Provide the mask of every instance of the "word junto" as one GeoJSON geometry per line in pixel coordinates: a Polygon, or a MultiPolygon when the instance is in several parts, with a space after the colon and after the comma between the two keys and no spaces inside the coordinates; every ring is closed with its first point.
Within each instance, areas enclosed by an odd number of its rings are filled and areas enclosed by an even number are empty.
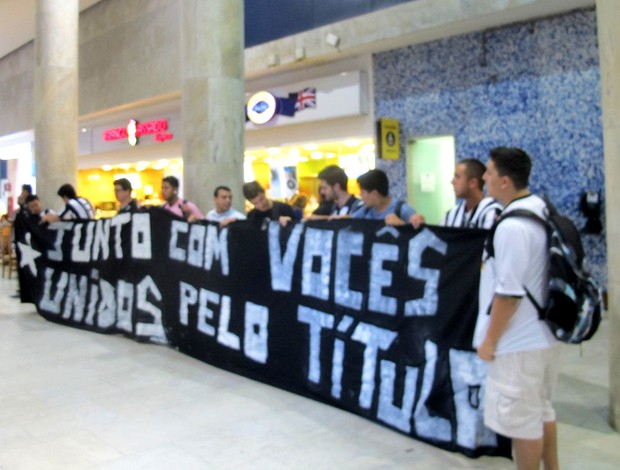
{"type": "Polygon", "coordinates": [[[47,255],[51,261],[65,261],[65,253],[69,253],[68,261],[80,263],[89,263],[95,261],[106,261],[112,256],[116,259],[123,259],[129,257],[135,259],[152,259],[151,228],[149,213],[124,213],[109,219],[104,219],[80,223],[65,221],[50,224],[49,230],[56,232],[52,250],[48,250],[47,255]],[[129,252],[123,249],[123,237],[129,237],[129,252]],[[112,251],[110,251],[110,241],[114,242],[112,251]]]}

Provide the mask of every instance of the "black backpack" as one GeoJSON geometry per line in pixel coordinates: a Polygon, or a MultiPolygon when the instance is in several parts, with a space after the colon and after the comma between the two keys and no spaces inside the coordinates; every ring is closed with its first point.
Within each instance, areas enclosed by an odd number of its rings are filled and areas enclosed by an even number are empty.
{"type": "Polygon", "coordinates": [[[549,253],[548,296],[547,304],[541,307],[527,289],[525,289],[528,298],[538,311],[540,319],[546,322],[557,339],[567,343],[577,344],[591,338],[598,328],[601,318],[601,299],[597,284],[590,274],[583,269],[584,250],[578,230],[570,219],[559,214],[555,207],[545,198],[549,217],[545,220],[534,213],[524,209],[518,209],[501,214],[491,229],[487,238],[486,249],[490,257],[494,256],[493,247],[493,237],[498,224],[510,217],[523,217],[540,223],[546,229],[549,253]]]}

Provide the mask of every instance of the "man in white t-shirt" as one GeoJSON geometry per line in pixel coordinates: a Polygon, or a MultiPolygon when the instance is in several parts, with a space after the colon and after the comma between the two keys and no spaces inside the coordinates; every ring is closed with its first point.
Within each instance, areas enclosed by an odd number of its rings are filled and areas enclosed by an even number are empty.
{"type": "Polygon", "coordinates": [[[238,220],[245,220],[246,216],[242,213],[232,208],[232,190],[226,186],[218,186],[214,191],[214,202],[215,208],[208,212],[205,218],[207,221],[219,222],[222,227],[226,226],[231,223],[238,220]]]}
{"type": "Polygon", "coordinates": [[[483,190],[484,184],[483,175],[486,169],[483,163],[476,159],[468,158],[459,161],[456,165],[454,176],[451,182],[454,188],[455,194],[461,201],[446,213],[440,225],[452,227],[473,228],[491,228],[497,216],[501,211],[502,207],[491,197],[485,197],[483,190]]]}
{"type": "MultiPolygon", "coordinates": [[[[519,469],[538,468],[542,460],[546,469],[558,469],[556,419],[551,403],[551,396],[558,375],[559,345],[549,328],[539,319],[537,310],[527,298],[526,289],[541,305],[545,304],[547,293],[548,248],[545,230],[538,222],[514,216],[498,224],[493,240],[494,257],[484,256],[480,281],[479,314],[473,341],[480,358],[489,362],[485,396],[485,425],[502,435],[512,438],[515,461],[519,469]]],[[[490,157],[484,177],[490,195],[504,205],[504,212],[525,208],[546,219],[546,205],[542,199],[529,193],[528,182],[532,161],[524,151],[514,148],[495,148],[490,151],[490,157]]]]}

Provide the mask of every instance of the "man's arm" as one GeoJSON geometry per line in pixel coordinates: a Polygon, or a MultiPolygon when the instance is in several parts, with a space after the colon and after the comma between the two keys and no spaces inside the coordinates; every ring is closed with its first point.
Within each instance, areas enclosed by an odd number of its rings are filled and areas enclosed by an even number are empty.
{"type": "MultiPolygon", "coordinates": [[[[384,220],[386,225],[401,226],[406,225],[407,222],[396,215],[392,213],[387,215],[384,220]]],[[[408,222],[412,224],[414,228],[418,228],[425,223],[425,219],[422,215],[418,213],[414,213],[408,218],[408,222]]]]}
{"type": "Polygon", "coordinates": [[[60,216],[54,213],[50,213],[43,215],[40,219],[40,223],[44,223],[46,222],[50,223],[59,221],[61,220],[60,216]]]}
{"type": "Polygon", "coordinates": [[[194,222],[200,220],[204,218],[204,216],[197,206],[193,202],[189,201],[182,201],[180,205],[184,218],[190,222],[194,222]]]}
{"type": "Polygon", "coordinates": [[[482,360],[490,361],[494,360],[496,345],[503,334],[508,324],[518,307],[521,298],[498,295],[496,294],[493,299],[490,316],[489,326],[484,340],[477,349],[478,355],[482,360]]]}

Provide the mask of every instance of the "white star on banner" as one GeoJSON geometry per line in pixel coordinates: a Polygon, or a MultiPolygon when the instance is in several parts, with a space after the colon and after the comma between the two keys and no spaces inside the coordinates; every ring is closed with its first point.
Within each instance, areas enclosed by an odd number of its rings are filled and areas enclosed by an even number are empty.
{"type": "Polygon", "coordinates": [[[35,277],[37,277],[37,268],[35,262],[36,259],[41,256],[41,253],[33,249],[31,245],[31,233],[26,233],[25,238],[26,243],[18,242],[19,247],[21,256],[20,263],[20,268],[25,268],[23,267],[28,266],[35,277]]]}

